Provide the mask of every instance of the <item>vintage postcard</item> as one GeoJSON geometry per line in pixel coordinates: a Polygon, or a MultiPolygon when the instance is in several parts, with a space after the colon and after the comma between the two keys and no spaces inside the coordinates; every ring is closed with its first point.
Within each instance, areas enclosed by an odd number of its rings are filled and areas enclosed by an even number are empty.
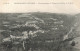
{"type": "Polygon", "coordinates": [[[0,51],[80,51],[80,3],[79,5],[80,1],[80,0],[0,0],[0,51]]]}

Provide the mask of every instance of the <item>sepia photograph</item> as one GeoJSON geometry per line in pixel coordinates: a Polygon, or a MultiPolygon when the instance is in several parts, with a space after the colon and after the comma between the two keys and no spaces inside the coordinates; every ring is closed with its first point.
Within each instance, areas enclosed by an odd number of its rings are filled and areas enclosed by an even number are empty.
{"type": "Polygon", "coordinates": [[[16,0],[13,1],[11,0],[4,1],[6,0],[2,1],[1,0],[0,9],[0,51],[80,51],[80,9],[78,2],[78,0],[77,1],[77,2],[74,0],[75,1],[69,0],[65,1],[61,0],[60,1],[58,0],[54,1],[56,0],[44,0],[42,1],[38,0],[39,1],[31,0],[32,1],[26,0],[20,0],[22,1],[16,0]]]}

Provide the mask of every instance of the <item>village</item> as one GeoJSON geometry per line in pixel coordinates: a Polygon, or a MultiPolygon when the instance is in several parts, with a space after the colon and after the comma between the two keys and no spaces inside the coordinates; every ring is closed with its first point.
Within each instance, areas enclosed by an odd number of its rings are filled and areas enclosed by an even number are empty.
{"type": "Polygon", "coordinates": [[[79,50],[80,44],[79,39],[80,41],[80,34],[79,30],[80,32],[79,27],[80,29],[79,20],[79,14],[74,16],[72,15],[63,14],[51,13],[39,13],[33,12],[35,13],[16,13],[18,14],[13,13],[9,14],[11,13],[0,14],[0,23],[1,21],[0,26],[0,50],[3,51],[74,51],[79,50]]]}

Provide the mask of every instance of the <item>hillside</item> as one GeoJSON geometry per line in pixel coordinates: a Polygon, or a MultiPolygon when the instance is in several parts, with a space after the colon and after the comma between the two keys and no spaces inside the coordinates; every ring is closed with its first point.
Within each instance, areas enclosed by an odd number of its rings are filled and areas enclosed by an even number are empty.
{"type": "MultiPolygon", "coordinates": [[[[58,47],[57,43],[58,45],[59,43],[59,42],[63,40],[63,36],[65,35],[70,31],[71,27],[73,27],[76,22],[75,23],[76,17],[72,15],[64,14],[50,13],[35,12],[31,12],[33,13],[7,13],[3,14],[5,13],[0,13],[0,31],[2,36],[3,34],[3,37],[9,37],[10,33],[11,32],[9,32],[11,28],[13,28],[17,26],[17,27],[20,26],[30,24],[31,25],[35,25],[39,27],[39,29],[44,31],[44,33],[37,33],[37,36],[33,38],[32,42],[33,40],[34,42],[39,41],[43,41],[42,45],[43,46],[44,46],[43,44],[45,44],[44,41],[48,42],[51,41],[55,41],[52,43],[56,45],[51,45],[54,47],[58,47]],[[6,32],[3,32],[4,31],[6,32]]],[[[12,35],[18,36],[22,34],[20,34],[21,32],[22,31],[25,29],[27,32],[29,29],[30,28],[24,29],[26,28],[22,29],[24,28],[20,28],[20,32],[15,32],[17,31],[12,32],[12,35]]],[[[50,43],[48,46],[48,44],[45,45],[47,48],[49,46],[49,49],[51,47],[50,43]]],[[[17,30],[19,29],[15,29],[13,30],[17,30]]],[[[30,30],[32,30],[31,28],[30,30]]]]}

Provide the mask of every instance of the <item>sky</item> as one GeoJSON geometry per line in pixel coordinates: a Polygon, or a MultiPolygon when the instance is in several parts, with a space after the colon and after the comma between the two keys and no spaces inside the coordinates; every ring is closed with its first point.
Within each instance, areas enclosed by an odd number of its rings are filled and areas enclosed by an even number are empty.
{"type": "Polygon", "coordinates": [[[79,8],[80,5],[78,4],[79,2],[79,0],[0,0],[0,13],[20,13],[33,12],[46,12],[57,13],[61,13],[74,14],[80,13],[80,6],[79,8]],[[46,3],[47,3],[47,4],[46,5],[46,3]]]}

